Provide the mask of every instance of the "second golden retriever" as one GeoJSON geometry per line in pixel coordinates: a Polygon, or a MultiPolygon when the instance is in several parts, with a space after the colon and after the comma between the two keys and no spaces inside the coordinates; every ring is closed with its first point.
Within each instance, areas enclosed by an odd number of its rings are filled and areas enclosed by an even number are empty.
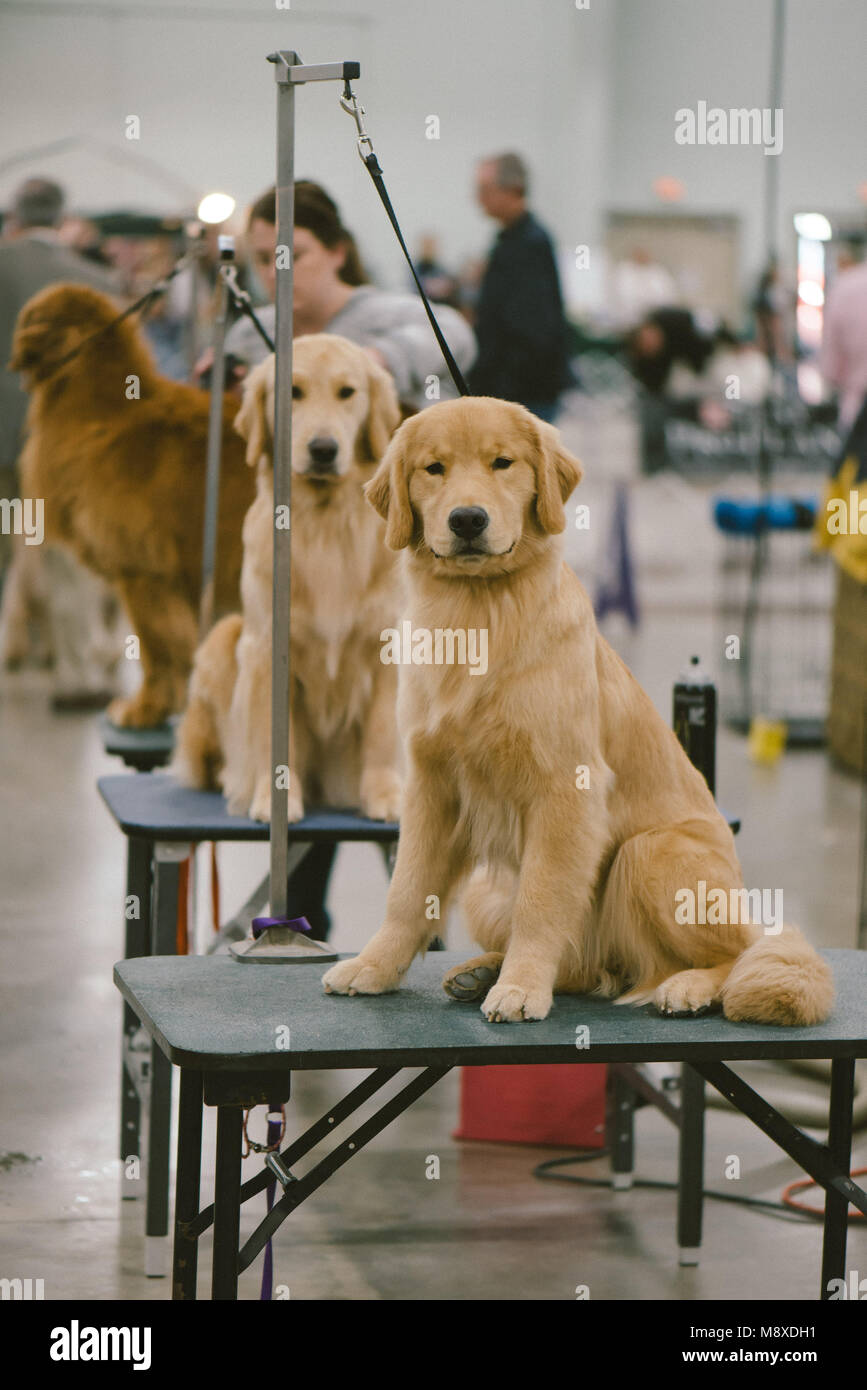
{"type": "MultiPolygon", "coordinates": [[[[336,335],[320,334],[297,338],[293,352],[290,705],[289,796],[291,821],[303,817],[305,803],[359,808],[373,819],[396,820],[400,807],[399,746],[395,724],[396,670],[380,661],[380,632],[397,618],[400,605],[397,559],[384,543],[384,525],[364,500],[363,491],[401,418],[392,379],[364,349],[336,335]]],[[[274,416],[274,357],[250,372],[236,426],[247,440],[247,463],[258,468],[257,495],[243,523],[242,616],[218,623],[196,656],[188,709],[179,731],[175,770],[182,781],[197,786],[221,784],[231,813],[269,820],[272,779],[270,724],[274,504],[271,430],[274,416]]]]}
{"type": "MultiPolygon", "coordinates": [[[[108,297],[85,285],[51,285],[30,299],[17,318],[10,369],[22,372],[30,395],[26,442],[21,460],[22,484],[29,496],[45,500],[45,539],[68,547],[77,559],[108,582],[122,600],[139,642],[143,682],[134,697],[115,699],[108,711],[115,723],[135,727],[156,725],[183,707],[198,630],[209,401],[204,392],[160,375],[140,328],[130,319],[117,323],[118,308],[108,297]]],[[[241,556],[240,527],[254,491],[241,443],[232,432],[233,402],[225,398],[218,528],[215,602],[219,613],[237,605],[241,556]]]]}
{"type": "Polygon", "coordinates": [[[489,1021],[545,1019],[557,991],[619,996],[619,1003],[652,1000],[668,1015],[695,1014],[720,1005],[728,1018],[797,1025],[820,1022],[832,1007],[833,987],[829,968],[794,927],[768,935],[758,923],[683,922],[683,893],[739,895],[743,886],[732,835],[702,778],[643,690],[598,631],[589,598],[561,556],[566,502],[581,476],[580,466],[562,445],[557,431],[517,405],[481,398],[436,404],[400,427],[367,495],[387,523],[387,543],[406,554],[411,629],[487,631],[488,673],[479,676],[462,665],[404,665],[398,704],[408,766],[399,848],[383,926],[356,958],[337,963],[323,977],[327,992],[376,994],[394,990],[439,927],[426,910],[434,894],[443,917],[450,898],[471,874],[464,904],[470,930],[486,954],[450,972],[445,987],[454,997],[478,998],[489,1021]]]}

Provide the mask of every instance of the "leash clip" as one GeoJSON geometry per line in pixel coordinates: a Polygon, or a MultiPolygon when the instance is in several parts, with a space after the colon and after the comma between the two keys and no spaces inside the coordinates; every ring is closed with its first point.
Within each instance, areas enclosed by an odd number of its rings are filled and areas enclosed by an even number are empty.
{"type": "Polygon", "coordinates": [[[340,99],[341,108],[352,116],[355,122],[358,134],[357,143],[357,150],[362,162],[366,164],[368,155],[374,155],[372,140],[365,127],[363,118],[365,113],[364,106],[360,106],[357,98],[351,87],[348,79],[345,84],[343,95],[340,99]],[[366,146],[368,154],[365,153],[366,146]]]}
{"type": "Polygon", "coordinates": [[[225,282],[236,305],[251,302],[249,293],[240,286],[237,279],[238,269],[237,264],[233,261],[222,263],[219,267],[219,275],[225,282]]]}

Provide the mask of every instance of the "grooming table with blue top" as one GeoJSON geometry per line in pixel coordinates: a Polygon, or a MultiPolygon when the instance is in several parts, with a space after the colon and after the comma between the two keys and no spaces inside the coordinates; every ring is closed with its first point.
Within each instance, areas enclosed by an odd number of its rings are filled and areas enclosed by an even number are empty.
{"type": "Polygon", "coordinates": [[[681,1183],[678,1221],[681,1244],[701,1242],[702,1104],[685,1105],[689,1094],[702,1101],[705,1081],[710,1082],[826,1190],[821,1296],[828,1297],[829,1280],[845,1277],[848,1203],[867,1214],[867,1193],[849,1178],[855,1058],[867,1056],[867,952],[836,950],[824,952],[834,972],[838,999],[829,1022],[809,1029],[727,1022],[719,1015],[680,1020],[660,1016],[649,1005],[636,1010],[591,997],[557,996],[551,1014],[543,1023],[488,1024],[477,1005],[451,1001],[441,989],[442,976],[462,958],[452,952],[415,962],[400,989],[392,995],[347,997],[323,994],[321,964],[251,970],[226,957],[162,957],[124,961],[115,967],[114,982],[164,1058],[181,1070],[174,1234],[173,1298],[196,1298],[198,1239],[213,1224],[212,1298],[237,1299],[237,1281],[287,1215],[454,1066],[602,1062],[627,1073],[639,1061],[682,1061],[687,1085],[680,1116],[680,1166],[698,1175],[697,1183],[681,1183]],[[370,1073],[310,1129],[287,1145],[274,1167],[241,1185],[242,1111],[256,1104],[283,1104],[289,1097],[292,1070],[365,1069],[370,1073]],[[725,1064],[733,1060],[832,1058],[828,1143],[820,1144],[792,1125],[725,1064]],[[302,1175],[290,1171],[308,1152],[404,1068],[424,1068],[374,1114],[302,1175]],[[199,1210],[203,1103],[218,1107],[215,1203],[199,1210]],[[277,1171],[284,1192],[240,1250],[240,1204],[265,1189],[277,1171]],[[289,1049],[277,1050],[276,1025],[289,1025],[289,1049]],[[576,1050],[576,1029],[587,1026],[589,1047],[576,1050]]]}
{"type": "MultiPolygon", "coordinates": [[[[139,773],[103,777],[96,786],[127,841],[126,900],[124,919],[126,959],[175,953],[180,868],[198,842],[269,841],[269,825],[229,814],[221,793],[184,788],[166,773],[139,773]]],[[[155,1276],[166,1272],[165,1238],[168,1232],[169,1140],[171,1101],[171,1069],[162,1052],[143,1037],[135,1014],[128,1006],[123,1010],[120,1157],[142,1156],[142,1110],[148,1110],[146,1182],[146,1272],[155,1276]]],[[[314,811],[289,827],[289,873],[295,870],[313,844],[365,841],[379,844],[390,867],[398,838],[398,824],[371,820],[349,811],[314,811]]],[[[143,1184],[124,1179],[124,1195],[137,1197],[143,1184]]]]}
{"type": "Polygon", "coordinates": [[[165,765],[170,759],[174,749],[175,735],[174,723],[168,722],[155,727],[142,729],[121,727],[113,723],[104,713],[99,719],[98,726],[104,752],[109,755],[120,757],[125,764],[141,772],[146,772],[165,765]]]}

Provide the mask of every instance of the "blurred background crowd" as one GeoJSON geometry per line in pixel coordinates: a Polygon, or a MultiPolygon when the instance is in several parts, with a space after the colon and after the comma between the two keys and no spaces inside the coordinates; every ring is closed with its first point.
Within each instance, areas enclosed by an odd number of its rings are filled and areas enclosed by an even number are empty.
{"type": "MultiPolygon", "coordinates": [[[[862,0],[291,0],[0,0],[0,499],[17,499],[27,397],[5,366],[17,313],[45,284],[85,281],[130,306],[188,258],[141,320],[163,374],[209,390],[221,237],[233,237],[239,280],[272,335],[275,310],[275,87],[267,53],[293,47],[305,63],[359,59],[358,97],[416,268],[471,391],[518,401],[557,425],[586,472],[569,508],[564,554],[590,592],[601,628],[668,720],[673,682],[694,653],[719,687],[718,800],[744,824],[738,844],[746,884],[785,884],[787,914],[821,947],[867,945],[867,171],[863,96],[867,9],[862,0]],[[775,116],[776,142],[679,141],[680,115],[703,108],[775,116]],[[849,505],[849,527],[834,535],[826,525],[829,494],[849,505]]],[[[95,578],[9,533],[0,527],[0,602],[5,610],[16,570],[35,598],[54,592],[54,612],[36,670],[0,620],[0,733],[6,878],[29,1039],[20,1049],[26,1135],[32,1088],[55,1078],[54,1130],[91,1170],[93,1135],[109,1132],[114,1113],[81,1104],[28,991],[41,965],[30,944],[34,920],[52,922],[58,956],[55,1014],[106,1057],[100,1023],[123,888],[118,835],[96,802],[94,775],[120,769],[104,751],[96,719],[45,714],[99,706],[139,676],[120,655],[130,624],[95,578]],[[81,616],[102,604],[101,650],[80,657],[81,616]]],[[[358,341],[394,374],[403,406],[416,410],[455,392],[385,213],[357,156],[355,126],[340,110],[336,83],[306,85],[296,100],[295,334],[330,330],[358,341]]],[[[385,886],[381,862],[369,845],[343,845],[328,894],[339,950],[357,950],[379,924],[385,886]]],[[[313,1296],[362,1298],[404,1274],[406,1213],[420,1209],[413,1189],[378,1274],[358,1245],[340,1264],[315,1226],[313,1296]]],[[[611,1254],[610,1223],[625,1219],[604,1206],[598,1227],[597,1277],[618,1297],[689,1297],[637,1235],[628,1258],[611,1254]]],[[[68,1287],[153,1293],[128,1267],[108,1268],[38,1209],[19,1237],[28,1254],[38,1232],[68,1269],[68,1287]]],[[[500,1225],[478,1240],[478,1194],[468,1181],[459,1195],[473,1221],[447,1238],[470,1270],[521,1268],[523,1216],[510,1262],[500,1225]]],[[[792,1296],[813,1297],[813,1276],[772,1233],[756,1245],[751,1214],[727,1209],[724,1221],[755,1249],[754,1274],[775,1297],[782,1268],[799,1281],[792,1296]]],[[[533,1273],[541,1298],[572,1286],[573,1239],[554,1205],[533,1273]],[[550,1253],[562,1228],[569,1236],[558,1286],[550,1253]]],[[[247,317],[234,315],[226,336],[228,390],[268,351],[247,317]]],[[[261,845],[221,845],[225,909],[243,902],[261,845]]],[[[740,1297],[744,1263],[736,1257],[702,1268],[701,1297],[740,1297]]],[[[115,1203],[80,1209],[79,1176],[59,1174],[71,1212],[116,1220],[115,1203]]],[[[527,1194],[498,1185],[512,1218],[527,1194]]],[[[521,1151],[496,1172],[524,1179],[521,1151]]],[[[724,1129],[719,1153],[748,1151],[724,1129]]],[[[22,1013],[8,1010],[16,1048],[22,1013]]]]}
{"type": "MultiPolygon", "coordinates": [[[[434,24],[420,0],[271,12],[250,0],[219,7],[164,4],[146,14],[127,0],[50,0],[36,8],[7,0],[0,8],[5,37],[4,94],[15,113],[14,142],[0,156],[0,362],[6,362],[16,315],[33,292],[56,280],[85,280],[131,305],[185,257],[185,268],[149,306],[142,322],[162,373],[209,387],[220,236],[233,237],[239,280],[273,334],[275,280],[274,99],[265,53],[274,42],[297,47],[303,58],[357,56],[363,73],[356,86],[417,270],[471,391],[519,401],[560,427],[588,464],[584,496],[598,501],[589,538],[567,537],[567,556],[596,592],[598,615],[624,616],[633,636],[644,614],[686,599],[725,626],[746,613],[748,655],[728,698],[729,715],[749,727],[757,713],[824,732],[831,670],[832,569],[813,564],[808,522],[859,589],[867,575],[862,538],[820,535],[827,480],[867,473],[867,264],[867,176],[863,163],[857,35],[867,37],[867,19],[852,0],[731,2],[612,0],[546,7],[544,19],[522,0],[459,10],[440,9],[434,24]],[[795,498],[796,536],[765,536],[764,512],[713,514],[717,495],[742,503],[795,498]],[[747,113],[740,142],[681,139],[684,111],[747,113]],[[48,94],[37,73],[47,24],[65,58],[48,94]],[[766,633],[755,626],[757,610],[777,613],[766,633]],[[772,148],[762,136],[768,116],[777,130],[772,148]]],[[[329,84],[309,85],[298,104],[294,332],[336,331],[360,342],[394,374],[404,405],[415,410],[454,390],[383,211],[356,156],[355,133],[329,84]]],[[[0,365],[0,492],[15,498],[26,400],[15,377],[0,365]]],[[[267,349],[249,319],[240,316],[227,331],[227,388],[234,390],[267,349]]],[[[850,711],[834,751],[859,768],[865,760],[860,682],[837,663],[850,711]]],[[[4,567],[13,547],[0,536],[4,567]]]]}

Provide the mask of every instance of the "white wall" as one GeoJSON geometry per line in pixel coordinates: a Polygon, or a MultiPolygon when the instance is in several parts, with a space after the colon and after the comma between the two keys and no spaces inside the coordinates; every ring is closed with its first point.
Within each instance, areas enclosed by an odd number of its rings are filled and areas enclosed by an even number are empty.
{"type": "MultiPolygon", "coordinates": [[[[652,178],[673,173],[686,182],[685,211],[733,211],[743,220],[742,275],[751,281],[762,260],[762,182],[766,158],[758,148],[682,147],[674,142],[674,111],[702,99],[724,107],[766,105],[771,0],[589,0],[590,10],[577,10],[572,0],[296,0],[284,11],[272,0],[0,0],[0,204],[23,175],[43,171],[61,178],[81,209],[126,206],[176,212],[209,189],[224,188],[245,204],[274,178],[274,91],[264,55],[274,47],[296,47],[306,62],[359,58],[370,127],[411,246],[426,228],[440,232],[449,260],[483,251],[494,230],[472,203],[472,169],[476,156],[512,146],[527,154],[535,176],[534,203],[559,240],[566,261],[580,242],[599,250],[605,208],[652,209],[652,178]],[[109,144],[112,162],[92,152],[66,153],[4,168],[2,161],[22,149],[80,134],[109,144]],[[143,133],[137,145],[124,139],[124,117],[139,114],[143,133]],[[440,116],[441,140],[425,140],[425,116],[440,116]],[[145,160],[153,160],[169,181],[161,183],[145,160]]],[[[867,40],[867,5],[861,0],[789,0],[780,209],[781,235],[788,237],[792,211],[857,209],[858,185],[867,180],[863,69],[867,40]]],[[[298,95],[297,174],[317,177],[334,193],[370,264],[387,281],[403,283],[400,254],[354,148],[353,127],[330,84],[309,87],[298,95]]],[[[573,276],[572,300],[592,299],[600,284],[601,255],[591,256],[591,271],[573,276]]]]}
{"type": "MultiPolygon", "coordinates": [[[[604,42],[611,25],[611,7],[579,14],[571,0],[437,0],[292,0],[291,11],[277,10],[275,0],[141,4],[133,0],[27,0],[0,6],[0,88],[8,115],[4,130],[5,153],[80,133],[111,144],[117,163],[91,153],[42,157],[0,173],[0,201],[5,201],[20,177],[40,170],[62,178],[79,207],[130,206],[175,211],[185,188],[191,205],[202,192],[221,187],[246,203],[274,179],[274,89],[264,55],[273,47],[295,47],[307,63],[357,57],[363,66],[359,91],[367,105],[369,126],[410,245],[427,227],[442,234],[446,255],[459,259],[484,250],[494,230],[473,205],[472,178],[475,157],[511,147],[525,152],[533,168],[538,209],[566,245],[592,238],[603,193],[606,122],[601,119],[605,81],[604,42]],[[124,117],[141,116],[142,139],[136,144],[124,139],[124,117]],[[177,182],[161,184],[135,156],[155,160],[177,182]],[[440,141],[425,139],[425,117],[440,117],[440,141]]],[[[306,88],[298,98],[297,175],[317,177],[333,192],[373,267],[387,279],[403,282],[399,253],[374,191],[355,153],[354,126],[339,109],[337,87],[325,84],[306,88]]]]}
{"type": "MultiPolygon", "coordinates": [[[[751,282],[764,257],[763,202],[764,167],[772,158],[755,147],[679,146],[674,141],[675,111],[702,100],[725,109],[768,105],[772,0],[619,0],[613,45],[616,92],[612,108],[614,126],[608,194],[613,207],[640,210],[653,205],[651,183],[658,174],[672,174],[686,183],[685,211],[734,211],[742,220],[742,274],[751,282]]],[[[856,212],[867,220],[867,210],[858,198],[858,186],[867,180],[864,56],[867,51],[867,5],[861,0],[788,0],[783,99],[784,146],[779,159],[780,192],[777,237],[781,252],[790,257],[794,249],[791,217],[797,211],[856,212]]]]}

